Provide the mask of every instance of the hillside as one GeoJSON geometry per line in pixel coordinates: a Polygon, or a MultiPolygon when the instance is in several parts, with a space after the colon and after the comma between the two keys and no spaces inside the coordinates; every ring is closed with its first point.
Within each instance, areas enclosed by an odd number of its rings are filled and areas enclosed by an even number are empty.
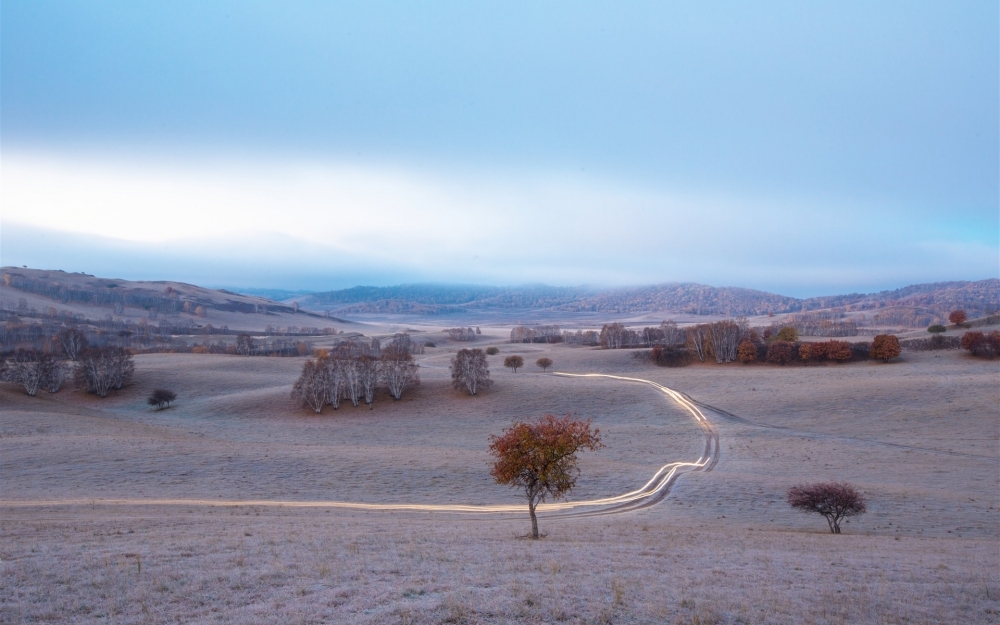
{"type": "Polygon", "coordinates": [[[601,290],[582,287],[551,287],[540,285],[513,287],[456,286],[421,284],[387,287],[361,287],[308,295],[297,300],[305,307],[333,311],[340,314],[389,313],[410,314],[433,314],[463,310],[518,309],[541,309],[571,312],[597,312],[623,314],[642,312],[673,312],[693,314],[752,315],[795,313],[836,309],[842,311],[881,311],[888,308],[908,309],[905,317],[914,319],[943,318],[953,308],[964,308],[973,317],[1000,310],[1000,279],[990,279],[973,282],[944,282],[912,285],[896,290],[867,294],[856,293],[801,299],[757,290],[735,287],[715,287],[692,283],[674,283],[651,286],[601,290]]]}
{"type": "Polygon", "coordinates": [[[137,325],[169,328],[169,333],[261,332],[271,328],[271,333],[322,332],[321,328],[345,322],[308,311],[296,311],[296,307],[264,298],[170,281],[133,281],[104,278],[82,273],[9,267],[1,267],[0,272],[0,312],[10,324],[31,319],[51,323],[91,324],[115,331],[137,325]]]}

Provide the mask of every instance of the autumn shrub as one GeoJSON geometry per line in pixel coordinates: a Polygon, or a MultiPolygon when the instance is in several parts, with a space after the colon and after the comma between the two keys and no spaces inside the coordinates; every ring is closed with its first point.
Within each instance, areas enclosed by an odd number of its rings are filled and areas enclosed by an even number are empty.
{"type": "Polygon", "coordinates": [[[758,347],[752,342],[748,340],[744,340],[739,344],[737,351],[737,360],[744,364],[749,364],[758,360],[758,347]]]}
{"type": "Polygon", "coordinates": [[[690,365],[695,359],[689,350],[675,346],[665,346],[657,345],[652,348],[649,353],[649,357],[652,362],[658,366],[671,367],[682,367],[690,365]]]}
{"type": "Polygon", "coordinates": [[[788,341],[780,340],[776,340],[769,346],[766,357],[766,362],[773,364],[784,365],[792,361],[796,356],[794,344],[788,341]]]}
{"type": "Polygon", "coordinates": [[[851,360],[853,356],[851,343],[847,341],[842,341],[832,340],[827,342],[826,355],[827,359],[837,362],[845,362],[851,360]]]}
{"type": "Polygon", "coordinates": [[[853,360],[868,360],[871,346],[871,343],[866,341],[861,341],[859,342],[853,342],[850,344],[850,348],[853,360]]]}
{"type": "Polygon", "coordinates": [[[947,331],[946,326],[939,324],[928,326],[927,330],[929,333],[936,334],[943,333],[947,331]]]}
{"type": "Polygon", "coordinates": [[[495,346],[491,346],[491,347],[486,348],[485,353],[488,355],[495,355],[499,353],[499,349],[495,346]]]}
{"type": "Polygon", "coordinates": [[[961,339],[961,347],[969,351],[975,356],[987,358],[993,358],[1000,354],[1000,331],[993,331],[988,334],[978,331],[965,332],[961,339]]]}
{"type": "Polygon", "coordinates": [[[434,342],[430,341],[426,341],[424,344],[425,347],[434,348],[436,347],[436,344],[434,342]]]}
{"type": "Polygon", "coordinates": [[[775,341],[783,341],[793,343],[798,340],[798,332],[794,327],[786,326],[779,331],[775,337],[775,341]]]}
{"type": "Polygon", "coordinates": [[[869,354],[871,358],[885,362],[897,357],[901,354],[901,347],[898,339],[895,335],[885,334],[875,336],[870,349],[869,354]]]}

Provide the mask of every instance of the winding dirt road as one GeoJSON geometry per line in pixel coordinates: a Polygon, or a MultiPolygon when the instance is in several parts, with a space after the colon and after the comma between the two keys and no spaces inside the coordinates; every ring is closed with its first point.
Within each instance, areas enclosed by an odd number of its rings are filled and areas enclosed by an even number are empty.
{"type": "MultiPolygon", "coordinates": [[[[571,378],[602,378],[647,385],[664,394],[688,413],[705,434],[705,447],[703,453],[697,460],[672,462],[663,466],[640,488],[617,496],[588,500],[551,502],[539,505],[538,512],[551,517],[584,516],[622,513],[643,508],[661,501],[668,493],[670,488],[683,473],[694,471],[712,471],[719,458],[719,437],[716,430],[695,402],[679,392],[649,380],[605,374],[575,374],[555,372],[549,375],[571,378]]],[[[82,499],[0,501],[0,507],[47,507],[81,505],[96,506],[189,506],[244,507],[327,508],[380,511],[407,511],[437,513],[486,514],[524,514],[525,504],[509,505],[413,504],[398,503],[382,504],[330,501],[230,500],[195,499],[82,499]]]]}

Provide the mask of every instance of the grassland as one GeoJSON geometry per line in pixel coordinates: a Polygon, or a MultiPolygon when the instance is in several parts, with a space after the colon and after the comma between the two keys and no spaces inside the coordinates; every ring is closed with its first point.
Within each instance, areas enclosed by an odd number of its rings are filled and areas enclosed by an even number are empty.
{"type": "Polygon", "coordinates": [[[477,398],[459,394],[448,385],[447,362],[457,343],[429,349],[421,358],[422,386],[399,402],[380,396],[373,409],[347,407],[317,415],[293,407],[287,397],[302,360],[178,354],[140,355],[134,385],[103,401],[74,390],[29,399],[12,386],[0,387],[0,536],[0,621],[9,622],[504,623],[508,622],[629,623],[989,623],[1000,618],[999,365],[955,352],[906,353],[898,362],[787,368],[701,365],[680,369],[653,368],[618,352],[556,346],[504,344],[504,330],[486,328],[477,346],[497,344],[502,352],[490,358],[495,387],[477,398]],[[698,430],[684,414],[648,388],[602,380],[567,380],[526,370],[513,374],[499,366],[513,352],[531,362],[546,354],[560,371],[613,373],[653,379],[730,414],[715,418],[722,442],[721,460],[712,472],[684,475],[662,504],[625,515],[541,520],[544,540],[526,541],[527,515],[491,517],[255,506],[143,505],[149,499],[194,499],[478,503],[517,502],[517,494],[490,483],[486,439],[516,418],[569,411],[591,419],[604,432],[607,449],[583,456],[577,498],[616,494],[640,484],[665,462],[701,452],[698,430]],[[845,535],[831,536],[823,519],[794,512],[783,503],[783,490],[796,482],[846,478],[869,495],[870,512],[845,524],[845,535]],[[158,413],[145,406],[145,394],[158,385],[175,389],[180,396],[176,406],[158,413]],[[81,500],[91,503],[42,506],[31,502],[81,500]],[[109,499],[133,500],[119,505],[103,505],[109,499]]]}

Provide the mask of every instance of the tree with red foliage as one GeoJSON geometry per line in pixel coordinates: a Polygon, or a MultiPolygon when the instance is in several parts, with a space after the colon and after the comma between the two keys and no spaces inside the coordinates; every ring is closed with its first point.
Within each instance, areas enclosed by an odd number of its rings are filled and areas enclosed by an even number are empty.
{"type": "Polygon", "coordinates": [[[748,364],[757,361],[758,350],[757,346],[751,340],[743,340],[740,344],[737,350],[737,359],[744,364],[748,364]]]}
{"type": "Polygon", "coordinates": [[[901,347],[898,338],[894,335],[884,334],[875,336],[872,343],[869,354],[871,358],[881,360],[885,362],[897,357],[901,354],[901,347]]]}
{"type": "Polygon", "coordinates": [[[961,341],[962,348],[967,350],[976,356],[991,358],[996,357],[1000,352],[1000,331],[995,331],[985,334],[980,331],[971,331],[963,334],[961,341]]]}
{"type": "Polygon", "coordinates": [[[490,436],[490,453],[496,460],[490,473],[498,484],[522,489],[528,501],[528,507],[532,525],[532,539],[539,539],[536,507],[548,497],[559,499],[569,492],[575,485],[578,473],[576,452],[584,449],[597,450],[603,447],[598,429],[591,430],[591,422],[573,419],[570,413],[561,418],[546,413],[536,422],[517,422],[497,436],[490,436]]]}
{"type": "Polygon", "coordinates": [[[826,517],[831,533],[841,534],[840,522],[843,518],[862,514],[866,512],[866,502],[864,496],[851,485],[847,483],[816,483],[809,485],[801,485],[790,488],[786,494],[789,505],[804,512],[818,513],[826,517]]]}
{"type": "Polygon", "coordinates": [[[950,322],[956,325],[960,325],[964,324],[967,319],[967,316],[964,310],[955,310],[950,313],[948,318],[950,322]]]}
{"type": "Polygon", "coordinates": [[[775,340],[768,349],[766,356],[766,361],[773,364],[784,365],[792,361],[794,356],[793,343],[781,340],[775,340]]]}
{"type": "Polygon", "coordinates": [[[852,359],[851,343],[847,341],[840,341],[832,340],[827,342],[826,357],[830,360],[838,362],[845,362],[852,359]]]}

